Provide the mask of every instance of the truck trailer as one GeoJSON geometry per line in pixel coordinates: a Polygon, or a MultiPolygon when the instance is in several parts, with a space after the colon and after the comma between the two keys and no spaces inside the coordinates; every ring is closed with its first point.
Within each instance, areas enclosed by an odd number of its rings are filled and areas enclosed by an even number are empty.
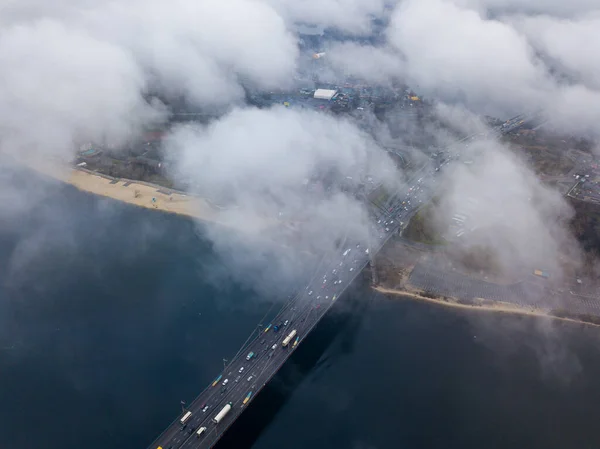
{"type": "Polygon", "coordinates": [[[232,407],[232,402],[230,402],[224,406],[221,410],[212,420],[213,423],[217,424],[228,414],[232,407]]]}
{"type": "Polygon", "coordinates": [[[296,334],[296,330],[294,330],[283,340],[282,345],[282,347],[286,347],[294,337],[296,334]]]}
{"type": "Polygon", "coordinates": [[[185,424],[192,415],[192,412],[189,411],[184,414],[184,415],[180,420],[181,425],[185,425],[185,424]]]}

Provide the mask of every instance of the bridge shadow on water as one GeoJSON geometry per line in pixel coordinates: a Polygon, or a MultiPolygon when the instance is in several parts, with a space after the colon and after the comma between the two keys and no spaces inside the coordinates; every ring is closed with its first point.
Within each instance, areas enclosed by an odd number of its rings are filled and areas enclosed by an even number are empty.
{"type": "Polygon", "coordinates": [[[373,297],[368,284],[359,276],[283,365],[277,373],[227,431],[220,441],[215,445],[215,449],[226,449],[230,448],[243,449],[252,447],[262,433],[271,423],[278,413],[288,401],[296,389],[313,370],[330,365],[338,356],[353,352],[354,342],[363,318],[363,313],[370,303],[369,298],[373,297]],[[340,342],[328,355],[326,359],[322,357],[337,337],[340,342]]]}

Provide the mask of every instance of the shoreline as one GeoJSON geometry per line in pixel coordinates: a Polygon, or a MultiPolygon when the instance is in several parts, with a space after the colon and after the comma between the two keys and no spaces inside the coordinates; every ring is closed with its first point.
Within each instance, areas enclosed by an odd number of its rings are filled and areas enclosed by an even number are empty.
{"type": "Polygon", "coordinates": [[[202,199],[179,193],[158,185],[134,180],[112,177],[85,169],[48,163],[43,165],[29,161],[19,161],[32,170],[56,180],[73,186],[79,190],[148,209],[157,210],[168,213],[186,216],[212,222],[216,221],[215,212],[208,203],[202,199]]]}
{"type": "Polygon", "coordinates": [[[557,320],[565,322],[594,326],[595,327],[600,327],[600,325],[595,323],[574,318],[556,316],[541,309],[525,308],[508,303],[489,300],[490,304],[472,305],[459,303],[456,298],[441,299],[428,297],[415,291],[406,290],[392,289],[380,286],[373,286],[374,290],[387,296],[396,296],[407,297],[412,300],[426,302],[452,308],[457,308],[465,310],[502,313],[512,315],[520,315],[557,320]]]}
{"type": "MultiPolygon", "coordinates": [[[[238,231],[248,230],[250,228],[235,225],[236,220],[224,220],[228,212],[235,213],[235,210],[224,209],[214,206],[206,199],[167,188],[159,185],[137,180],[121,178],[116,178],[86,169],[65,164],[48,161],[26,160],[20,159],[15,162],[35,172],[65,184],[71,185],[80,191],[107,198],[134,206],[195,219],[207,224],[222,226],[226,228],[238,231]]],[[[260,228],[268,228],[269,223],[265,221],[260,228]]],[[[257,231],[256,227],[251,231],[257,231]]]]}

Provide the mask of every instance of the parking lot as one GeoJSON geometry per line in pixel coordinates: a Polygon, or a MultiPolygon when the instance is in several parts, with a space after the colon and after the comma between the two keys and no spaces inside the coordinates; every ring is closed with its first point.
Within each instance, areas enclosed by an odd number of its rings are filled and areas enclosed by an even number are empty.
{"type": "Polygon", "coordinates": [[[470,300],[476,298],[480,298],[511,303],[524,307],[534,307],[544,309],[564,309],[574,313],[600,315],[600,299],[575,295],[568,292],[561,294],[549,291],[537,283],[524,281],[508,285],[501,285],[488,282],[449,270],[443,270],[430,263],[419,263],[413,270],[409,278],[409,282],[412,286],[434,294],[470,300]]]}

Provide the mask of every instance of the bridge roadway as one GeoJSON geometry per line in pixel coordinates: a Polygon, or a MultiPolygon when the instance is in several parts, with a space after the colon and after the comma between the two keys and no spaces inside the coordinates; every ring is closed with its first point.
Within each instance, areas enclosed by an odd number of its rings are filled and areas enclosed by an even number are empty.
{"type": "Polygon", "coordinates": [[[387,205],[385,211],[378,210],[371,229],[371,243],[368,255],[366,243],[344,241],[339,253],[326,255],[319,263],[308,285],[298,294],[284,305],[268,326],[260,327],[256,330],[224,369],[186,409],[192,414],[183,426],[180,421],[184,413],[177,417],[153,443],[148,449],[197,449],[212,448],[290,356],[367,264],[370,257],[382,248],[396,230],[407,225],[409,220],[432,195],[434,190],[430,183],[420,181],[434,177],[441,166],[436,167],[426,164],[414,174],[405,191],[398,191],[387,205]],[[231,409],[218,424],[211,420],[230,402],[231,409]],[[285,348],[281,343],[293,329],[297,333],[285,348]],[[207,428],[201,435],[196,434],[201,427],[207,428]],[[255,354],[249,361],[247,357],[251,351],[255,354]],[[275,325],[281,326],[278,331],[273,330],[275,325]]]}
{"type": "MultiPolygon", "coordinates": [[[[213,447],[228,428],[270,380],[291,354],[318,323],[344,291],[368,263],[370,255],[366,252],[367,246],[358,242],[349,242],[345,239],[340,253],[327,255],[320,261],[308,285],[282,308],[269,325],[258,329],[251,336],[248,344],[243,347],[219,375],[187,408],[192,414],[183,427],[180,421],[183,413],[161,434],[148,449],[196,449],[213,447]],[[232,402],[232,409],[217,425],[212,420],[226,404],[232,402]],[[293,329],[297,332],[287,347],[282,347],[282,341],[293,329]],[[196,435],[200,427],[207,427],[203,434],[196,435]],[[256,355],[247,361],[247,355],[252,351],[256,355]],[[273,327],[278,324],[282,327],[276,332],[273,327]],[[250,394],[250,399],[244,403],[245,398],[250,394]]],[[[398,197],[398,205],[407,198],[414,198],[414,205],[410,207],[393,205],[394,215],[384,214],[377,216],[371,230],[373,245],[369,251],[377,252],[397,230],[401,222],[405,226],[418,208],[418,199],[425,202],[425,192],[407,192],[406,197],[398,197]]],[[[431,167],[428,172],[423,168],[414,177],[432,175],[436,172],[431,167]]]]}

